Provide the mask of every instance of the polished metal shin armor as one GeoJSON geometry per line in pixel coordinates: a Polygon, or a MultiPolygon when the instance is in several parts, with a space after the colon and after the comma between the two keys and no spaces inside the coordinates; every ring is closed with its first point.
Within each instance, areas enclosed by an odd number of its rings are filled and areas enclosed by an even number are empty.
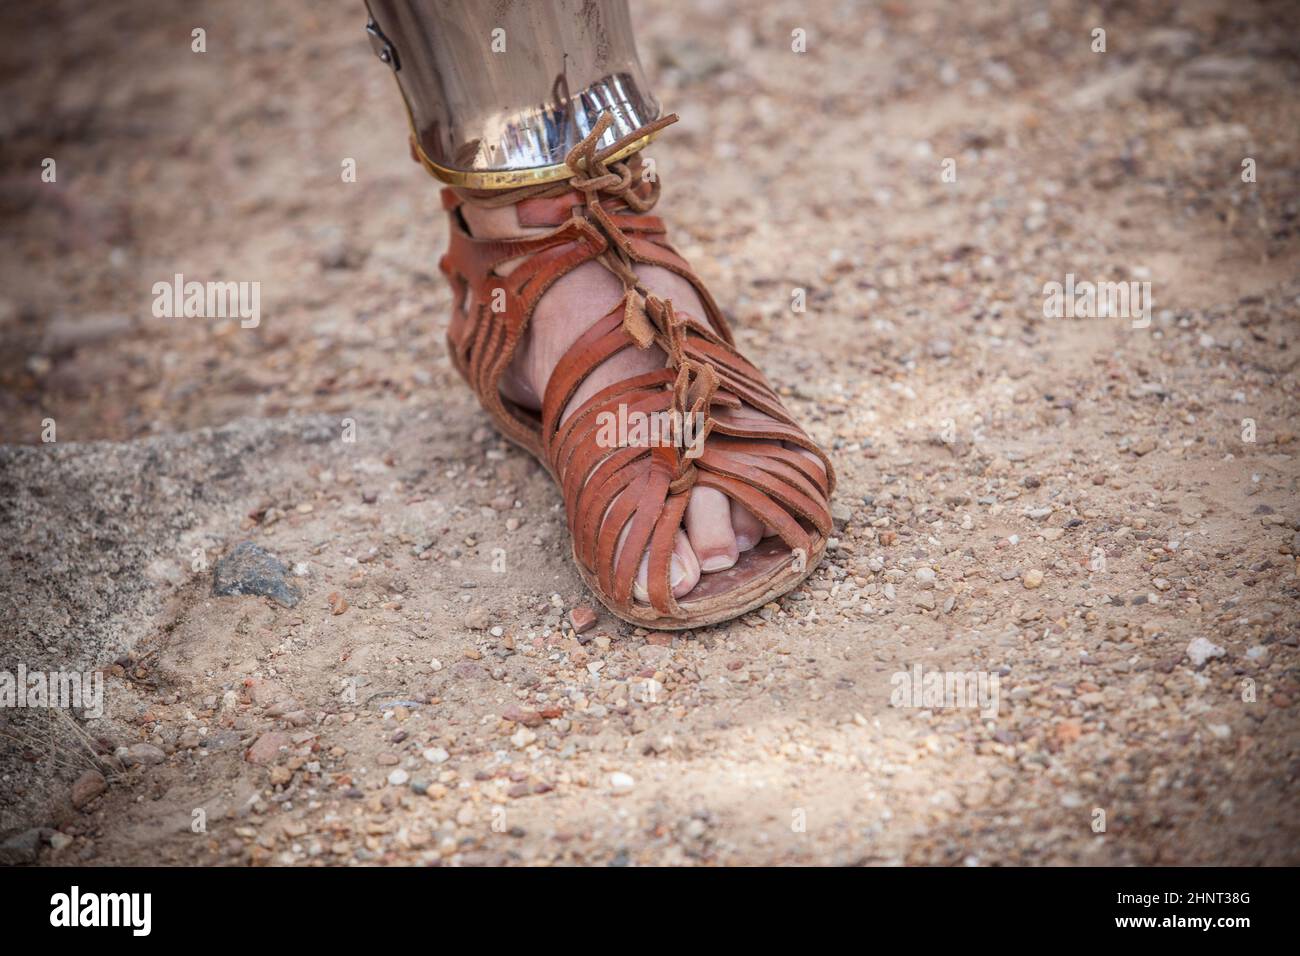
{"type": "MultiPolygon", "coordinates": [[[[366,0],[372,18],[367,26],[376,53],[393,69],[411,120],[413,153],[431,173],[448,183],[471,188],[506,188],[561,179],[569,175],[564,156],[589,133],[602,113],[609,112],[614,120],[600,144],[609,145],[659,117],[659,104],[651,95],[637,55],[626,0],[366,0]]],[[[623,151],[624,156],[645,145],[642,139],[623,151]]]]}

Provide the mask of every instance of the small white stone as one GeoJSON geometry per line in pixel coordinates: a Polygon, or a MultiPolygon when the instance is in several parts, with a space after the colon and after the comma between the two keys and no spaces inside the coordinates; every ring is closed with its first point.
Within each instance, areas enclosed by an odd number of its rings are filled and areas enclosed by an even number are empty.
{"type": "Polygon", "coordinates": [[[432,764],[441,764],[445,762],[450,758],[450,754],[443,748],[430,748],[423,751],[423,756],[425,760],[432,764]]]}
{"type": "Polygon", "coordinates": [[[635,784],[634,778],[628,774],[623,772],[615,772],[610,775],[610,786],[612,791],[616,794],[624,794],[630,792],[633,788],[635,784]]]}
{"type": "Polygon", "coordinates": [[[409,775],[407,771],[401,768],[395,768],[388,776],[388,781],[390,785],[397,786],[405,785],[409,779],[409,775]]]}
{"type": "Polygon", "coordinates": [[[1201,668],[1209,659],[1225,656],[1224,648],[1215,644],[1203,637],[1197,637],[1190,642],[1186,650],[1186,654],[1196,668],[1201,668]]]}

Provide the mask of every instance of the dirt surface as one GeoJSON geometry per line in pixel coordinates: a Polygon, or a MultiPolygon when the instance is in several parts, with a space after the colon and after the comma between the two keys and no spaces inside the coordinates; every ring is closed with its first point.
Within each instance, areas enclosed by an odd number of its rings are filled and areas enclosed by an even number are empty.
{"type": "Polygon", "coordinates": [[[92,720],[1,711],[4,862],[136,864],[575,863],[1295,864],[1299,862],[1297,332],[1300,309],[1300,21],[1294,3],[637,3],[641,54],[667,107],[683,117],[654,147],[673,235],[733,319],[739,339],[836,462],[842,528],[827,561],[800,590],[738,622],[674,636],[634,630],[601,611],[594,628],[575,635],[568,612],[593,603],[572,567],[558,493],[535,462],[497,437],[443,352],[449,297],[435,266],[445,235],[435,185],[409,158],[396,86],[364,42],[360,4],[147,3],[7,5],[4,12],[0,266],[0,583],[4,668],[102,668],[105,716],[92,720]],[[154,282],[187,279],[261,282],[261,322],[152,316],[154,282]],[[1067,279],[1151,283],[1150,324],[1122,315],[1046,318],[1043,286],[1067,279]],[[300,602],[212,594],[214,564],[245,540],[281,558],[300,602]],[[994,711],[897,694],[917,669],[999,681],[994,711]],[[43,158],[57,160],[57,183],[40,182],[43,158]],[[191,52],[193,27],[206,29],[207,53],[191,52]]]}

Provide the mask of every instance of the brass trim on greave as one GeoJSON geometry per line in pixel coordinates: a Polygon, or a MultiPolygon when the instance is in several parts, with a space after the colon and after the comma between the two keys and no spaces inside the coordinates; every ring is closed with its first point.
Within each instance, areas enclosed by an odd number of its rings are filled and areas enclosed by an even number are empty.
{"type": "MultiPolygon", "coordinates": [[[[440,166],[428,158],[413,138],[411,144],[413,156],[436,179],[453,186],[471,189],[510,189],[526,186],[565,180],[573,176],[573,171],[566,165],[562,164],[518,170],[474,171],[453,170],[440,166]]],[[[607,160],[611,162],[627,158],[645,147],[658,135],[657,131],[638,139],[610,156],[607,160]]]]}

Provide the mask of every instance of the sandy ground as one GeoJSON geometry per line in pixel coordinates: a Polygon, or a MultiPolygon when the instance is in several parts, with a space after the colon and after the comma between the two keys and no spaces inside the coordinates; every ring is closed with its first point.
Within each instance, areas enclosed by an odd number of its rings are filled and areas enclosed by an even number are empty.
{"type": "Polygon", "coordinates": [[[445,238],[435,185],[407,157],[396,87],[363,40],[360,4],[147,3],[7,5],[4,14],[0,267],[0,613],[4,667],[102,669],[105,716],[0,710],[1,862],[268,864],[441,863],[1293,864],[1300,862],[1296,331],[1300,308],[1300,122],[1297,8],[1287,2],[637,3],[641,53],[665,103],[683,119],[653,147],[675,236],[732,318],[745,351],[787,389],[788,403],[835,458],[844,525],[829,559],[799,591],[738,622],[678,636],[639,632],[602,612],[594,630],[573,634],[567,612],[591,601],[572,567],[558,496],[539,466],[497,437],[449,365],[442,345],[449,300],[435,266],[445,238]],[[260,281],[262,322],[153,318],[151,286],[180,272],[192,280],[260,281]],[[1044,283],[1076,280],[1149,282],[1154,306],[1146,327],[1122,315],[1045,318],[1044,283]],[[213,596],[213,565],[243,540],[280,556],[300,602],[213,596]],[[998,679],[995,709],[964,699],[898,700],[899,680],[918,671],[998,679]],[[57,183],[39,181],[43,158],[57,160],[57,183]],[[193,27],[207,30],[207,53],[190,51],[193,27]],[[807,53],[791,52],[793,29],[807,31],[807,53]]]}

